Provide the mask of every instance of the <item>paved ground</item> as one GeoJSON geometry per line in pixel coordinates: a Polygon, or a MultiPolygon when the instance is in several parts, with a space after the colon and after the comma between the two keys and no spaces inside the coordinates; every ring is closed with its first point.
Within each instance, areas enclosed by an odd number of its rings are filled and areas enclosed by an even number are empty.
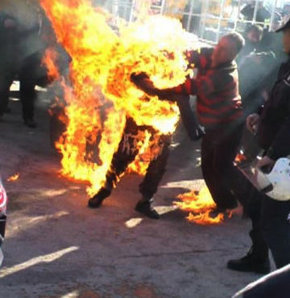
{"type": "Polygon", "coordinates": [[[139,197],[138,186],[141,178],[135,175],[125,176],[116,190],[100,210],[91,210],[86,207],[87,199],[84,185],[71,181],[59,176],[59,158],[50,147],[49,140],[47,107],[49,102],[44,94],[38,104],[36,115],[39,125],[37,129],[29,129],[22,124],[20,112],[21,107],[19,102],[11,101],[12,114],[6,116],[5,122],[0,123],[0,171],[9,195],[9,218],[7,226],[7,233],[4,246],[5,259],[3,267],[0,271],[0,297],[173,297],[216,298],[229,297],[246,284],[258,278],[260,275],[231,272],[224,267],[228,258],[240,256],[247,250],[249,243],[247,232],[249,228],[249,222],[236,215],[217,226],[200,226],[186,221],[184,212],[172,209],[172,202],[177,194],[203,185],[198,165],[199,159],[199,144],[188,141],[181,128],[175,139],[175,144],[169,161],[168,170],[157,193],[155,206],[163,214],[160,220],[152,220],[140,217],[133,209],[139,197]],[[7,183],[6,179],[17,172],[21,173],[19,180],[7,183]]]}

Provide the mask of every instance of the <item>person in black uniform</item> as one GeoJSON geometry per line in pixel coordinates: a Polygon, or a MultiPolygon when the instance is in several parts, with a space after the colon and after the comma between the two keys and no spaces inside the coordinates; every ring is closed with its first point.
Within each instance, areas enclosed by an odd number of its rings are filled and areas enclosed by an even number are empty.
{"type": "MultiPolygon", "coordinates": [[[[268,167],[272,167],[277,159],[290,155],[290,16],[283,26],[276,31],[278,32],[283,31],[283,40],[284,50],[288,57],[288,61],[282,64],[279,71],[278,78],[271,91],[270,96],[263,109],[261,115],[255,114],[249,115],[247,119],[247,128],[256,134],[259,144],[265,151],[264,157],[256,163],[258,168],[268,167]]],[[[276,265],[279,268],[290,263],[290,193],[288,201],[277,201],[264,194],[258,192],[259,196],[255,198],[256,209],[256,223],[253,229],[250,233],[253,243],[252,247],[247,255],[240,259],[230,260],[228,263],[228,268],[240,271],[251,271],[265,273],[269,270],[268,247],[271,251],[276,265]]]]}

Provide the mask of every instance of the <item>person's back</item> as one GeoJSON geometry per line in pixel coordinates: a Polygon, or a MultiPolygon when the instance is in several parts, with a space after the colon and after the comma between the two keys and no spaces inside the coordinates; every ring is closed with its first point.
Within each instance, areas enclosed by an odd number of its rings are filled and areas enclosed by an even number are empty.
{"type": "Polygon", "coordinates": [[[277,67],[277,63],[276,58],[273,52],[269,51],[270,52],[263,52],[257,53],[255,52],[247,56],[242,63],[239,68],[239,81],[240,93],[244,110],[244,114],[248,115],[251,113],[257,112],[257,109],[264,103],[265,99],[262,95],[269,90],[270,90],[274,82],[274,78],[273,74],[277,67]]]}

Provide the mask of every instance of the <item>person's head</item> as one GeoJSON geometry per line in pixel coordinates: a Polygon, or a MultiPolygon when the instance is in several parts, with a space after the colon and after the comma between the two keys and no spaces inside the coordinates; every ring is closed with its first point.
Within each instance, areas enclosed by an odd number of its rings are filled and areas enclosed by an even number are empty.
{"type": "Polygon", "coordinates": [[[263,1],[259,1],[258,4],[258,9],[260,9],[264,7],[263,1]]]}
{"type": "Polygon", "coordinates": [[[224,36],[220,39],[218,43],[215,47],[212,56],[212,66],[215,67],[224,63],[233,61],[244,45],[245,42],[243,37],[239,33],[235,32],[233,32],[224,36]]]}
{"type": "Polygon", "coordinates": [[[290,55],[290,17],[288,17],[284,22],[281,27],[275,32],[283,32],[283,44],[284,50],[287,55],[290,55]]]}
{"type": "Polygon", "coordinates": [[[261,26],[257,25],[251,25],[246,29],[245,33],[245,37],[246,35],[247,40],[254,44],[256,44],[260,42],[262,38],[263,30],[261,26]]]}

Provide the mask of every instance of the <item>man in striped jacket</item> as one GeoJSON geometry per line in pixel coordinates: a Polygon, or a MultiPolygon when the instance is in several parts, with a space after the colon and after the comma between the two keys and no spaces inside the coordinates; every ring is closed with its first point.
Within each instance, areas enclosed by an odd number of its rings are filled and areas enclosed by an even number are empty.
{"type": "Polygon", "coordinates": [[[234,209],[237,205],[237,198],[244,206],[249,195],[245,190],[250,183],[243,177],[233,163],[240,143],[243,123],[243,115],[238,83],[238,73],[236,64],[234,60],[244,44],[244,40],[240,34],[234,32],[222,37],[218,43],[214,48],[203,48],[198,51],[189,52],[187,56],[190,65],[193,63],[198,72],[195,78],[187,78],[184,83],[176,87],[167,89],[159,89],[155,87],[146,74],[133,74],[131,78],[135,85],[150,95],[155,95],[162,99],[173,101],[178,101],[181,95],[197,95],[197,112],[200,124],[205,127],[205,134],[202,140],[201,151],[203,177],[217,206],[218,211],[224,211],[227,209],[234,209]]]}

